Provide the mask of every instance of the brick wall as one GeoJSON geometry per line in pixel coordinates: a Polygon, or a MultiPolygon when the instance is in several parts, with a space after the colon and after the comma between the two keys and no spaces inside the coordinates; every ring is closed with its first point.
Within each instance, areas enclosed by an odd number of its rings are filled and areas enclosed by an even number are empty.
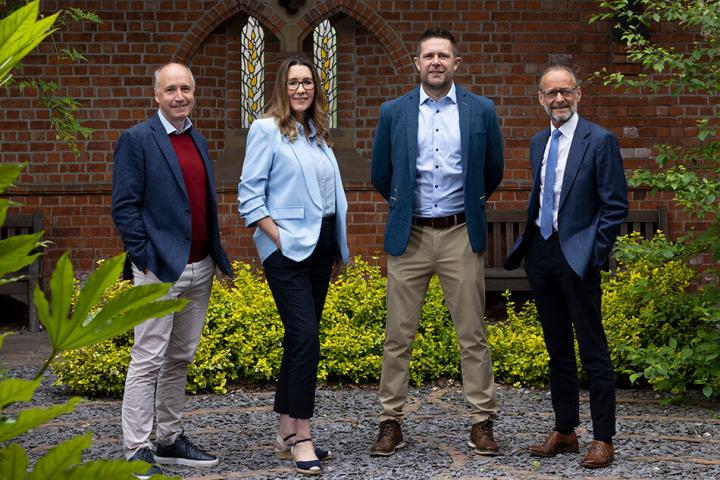
{"type": "MultiPolygon", "coordinates": [[[[596,7],[596,1],[570,1],[308,0],[298,14],[289,17],[275,0],[182,1],[178,0],[83,0],[45,1],[41,4],[45,12],[74,6],[96,12],[104,21],[103,25],[71,25],[54,35],[55,46],[45,41],[17,74],[58,79],[67,93],[83,103],[78,115],[94,131],[79,158],[74,158],[49,129],[48,114],[27,96],[11,88],[0,100],[0,140],[3,162],[28,162],[28,167],[11,198],[24,204],[23,211],[43,211],[47,238],[54,243],[48,250],[49,267],[64,250],[72,249],[75,265],[81,273],[91,270],[95,261],[122,251],[110,217],[110,189],[113,145],[121,132],[155,112],[150,77],[155,67],[172,59],[191,64],[197,80],[197,107],[192,119],[207,138],[218,165],[242,161],[226,146],[229,136],[240,129],[240,27],[249,14],[259,19],[266,33],[266,89],[269,93],[277,64],[288,52],[302,50],[310,54],[312,27],[329,17],[338,30],[340,105],[340,128],[349,133],[355,150],[369,172],[371,137],[381,103],[412,88],[417,80],[412,60],[420,33],[431,25],[446,28],[457,34],[463,63],[457,75],[457,82],[495,101],[505,139],[506,155],[505,180],[488,208],[523,209],[527,198],[529,176],[527,155],[529,137],[549,123],[536,98],[538,74],[549,62],[562,61],[575,65],[583,79],[602,67],[634,73],[638,66],[625,63],[620,47],[613,44],[608,23],[586,24],[596,7]],[[75,47],[90,61],[81,65],[58,65],[52,54],[54,48],[75,47]]],[[[704,96],[682,97],[616,92],[592,80],[584,85],[580,114],[612,130],[620,139],[627,170],[651,165],[652,146],[659,142],[685,143],[695,134],[695,119],[713,114],[718,103],[704,96]]],[[[356,175],[347,182],[351,252],[370,256],[381,251],[385,207],[362,175],[356,175]]],[[[235,178],[218,178],[221,224],[229,256],[245,260],[256,258],[249,231],[243,228],[236,209],[235,178]]],[[[673,234],[687,230],[692,221],[672,207],[668,195],[651,196],[645,191],[631,192],[631,208],[671,207],[670,227],[673,234]]],[[[683,48],[690,38],[665,27],[653,37],[683,48]]]]}

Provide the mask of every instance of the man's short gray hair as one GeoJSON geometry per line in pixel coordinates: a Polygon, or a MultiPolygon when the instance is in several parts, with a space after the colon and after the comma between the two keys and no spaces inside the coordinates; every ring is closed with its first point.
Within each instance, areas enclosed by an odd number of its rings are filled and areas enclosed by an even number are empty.
{"type": "Polygon", "coordinates": [[[573,69],[567,65],[561,64],[553,64],[545,69],[540,77],[538,85],[539,90],[542,90],[542,81],[545,76],[550,72],[555,71],[564,71],[570,74],[573,79],[576,87],[581,85],[579,84],[581,83],[578,79],[573,69]]]}
{"type": "Polygon", "coordinates": [[[153,87],[154,91],[157,91],[159,83],[161,71],[168,66],[173,64],[182,66],[188,71],[190,75],[193,88],[195,87],[195,80],[192,72],[190,68],[186,65],[182,63],[176,62],[169,62],[159,67],[154,71],[153,78],[153,87]]]}

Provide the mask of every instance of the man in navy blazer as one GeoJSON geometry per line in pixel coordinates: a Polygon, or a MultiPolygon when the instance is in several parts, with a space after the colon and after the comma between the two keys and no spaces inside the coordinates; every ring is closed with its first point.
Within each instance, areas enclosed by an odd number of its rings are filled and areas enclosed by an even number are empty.
{"type": "Polygon", "coordinates": [[[198,448],[184,436],[181,422],[188,363],[192,361],[203,328],[215,267],[230,275],[232,270],[220,241],[213,171],[206,140],[192,127],[189,117],[194,105],[194,77],[187,66],[171,62],[156,70],[154,76],[155,99],[160,110],[146,121],[135,126],[122,134],[115,148],[112,199],[112,216],[121,236],[127,255],[126,275],[131,272],[135,285],[162,282],[175,282],[168,295],[174,298],[185,298],[190,302],[182,312],[148,320],[134,328],[134,344],[123,397],[122,420],[125,456],[130,460],[142,460],[151,464],[149,471],[136,474],[137,478],[147,478],[162,471],[155,463],[208,466],[217,464],[218,458],[198,448]],[[149,439],[155,414],[157,414],[156,451],[149,439]]]}
{"type": "Polygon", "coordinates": [[[384,244],[388,255],[387,318],[379,397],[382,406],[379,434],[371,449],[371,456],[388,456],[405,445],[400,425],[407,393],[411,344],[415,336],[428,283],[433,273],[439,276],[459,341],[464,392],[471,409],[470,445],[480,455],[497,455],[498,448],[493,438],[492,421],[496,414],[496,394],[490,354],[485,334],[484,315],[485,304],[484,255],[487,246],[485,204],[501,181],[503,172],[503,142],[493,103],[454,84],[453,75],[460,63],[455,40],[450,32],[436,29],[424,32],[414,62],[420,74],[421,85],[410,93],[382,105],[373,145],[372,183],[389,204],[384,244]]]}
{"type": "Polygon", "coordinates": [[[577,336],[580,358],[589,378],[589,391],[594,440],[581,463],[585,468],[607,467],[615,459],[612,438],[615,433],[615,401],[614,374],[601,317],[600,269],[607,259],[628,209],[625,176],[617,137],[606,130],[582,118],[576,113],[581,91],[574,73],[568,66],[554,65],[546,70],[540,79],[538,99],[551,118],[551,127],[535,135],[531,141],[530,156],[533,179],[525,231],[512,248],[505,265],[509,269],[517,268],[525,257],[525,268],[539,314],[550,359],[551,392],[556,425],[543,444],[528,447],[532,455],[549,458],[559,453],[578,452],[579,448],[574,428],[579,425],[579,392],[573,330],[577,336]]]}

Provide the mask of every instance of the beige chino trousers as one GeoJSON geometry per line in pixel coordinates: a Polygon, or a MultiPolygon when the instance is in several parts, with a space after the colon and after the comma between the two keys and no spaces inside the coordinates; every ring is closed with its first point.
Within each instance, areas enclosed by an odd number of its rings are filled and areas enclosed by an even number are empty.
{"type": "Polygon", "coordinates": [[[407,395],[411,346],[418,328],[420,314],[430,278],[434,273],[439,276],[443,292],[459,341],[464,394],[469,404],[472,424],[495,417],[496,411],[496,393],[490,353],[485,333],[484,311],[485,307],[484,254],[472,252],[465,223],[446,229],[413,225],[407,249],[402,256],[388,256],[387,315],[384,349],[379,395],[382,408],[380,420],[402,420],[407,395]]]}
{"type": "MultiPolygon", "coordinates": [[[[129,459],[135,452],[144,447],[153,448],[150,439],[155,414],[157,415],[156,442],[170,446],[182,432],[182,416],[188,365],[192,362],[204,326],[215,267],[213,259],[209,256],[202,261],[188,264],[167,294],[166,298],[184,298],[190,301],[181,312],[162,317],[150,319],[135,327],[134,332],[135,343],[131,351],[131,360],[126,378],[122,409],[122,425],[125,457],[129,459]]],[[[152,272],[144,273],[133,265],[134,285],[140,285],[161,282],[152,272]]]]}

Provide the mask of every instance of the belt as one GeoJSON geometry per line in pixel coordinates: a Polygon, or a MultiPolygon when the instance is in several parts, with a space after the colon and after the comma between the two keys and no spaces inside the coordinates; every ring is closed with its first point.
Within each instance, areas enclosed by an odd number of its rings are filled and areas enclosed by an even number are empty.
{"type": "Polygon", "coordinates": [[[423,226],[440,229],[445,229],[466,222],[465,212],[460,212],[460,213],[444,217],[413,217],[412,222],[413,224],[423,226]]]}

